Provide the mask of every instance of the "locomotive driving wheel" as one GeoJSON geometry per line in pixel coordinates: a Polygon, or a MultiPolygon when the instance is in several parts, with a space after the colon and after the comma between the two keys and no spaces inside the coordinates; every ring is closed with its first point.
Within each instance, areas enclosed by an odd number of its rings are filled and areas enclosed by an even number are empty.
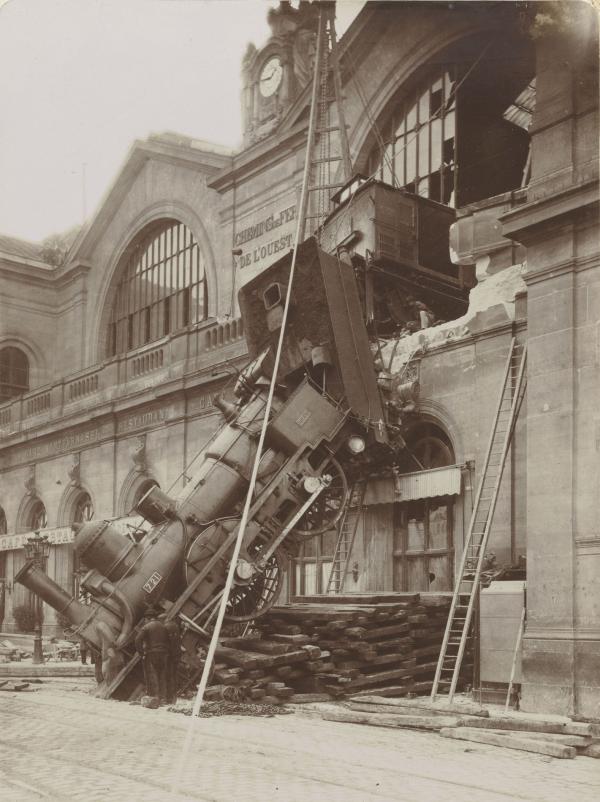
{"type": "MultiPolygon", "coordinates": [[[[275,602],[280,592],[285,566],[282,550],[276,550],[259,572],[255,566],[259,559],[263,544],[256,543],[249,546],[242,545],[225,613],[225,620],[239,622],[250,621],[266,613],[275,602]]],[[[210,630],[216,620],[233,548],[233,543],[206,575],[184,609],[185,615],[202,629],[210,630]]],[[[237,516],[213,522],[195,538],[188,550],[185,569],[188,586],[203,571],[227,537],[237,526],[240,520],[237,516]]]]}
{"type": "Polygon", "coordinates": [[[311,538],[334,528],[341,516],[348,499],[348,486],[346,476],[339,462],[333,456],[323,470],[323,475],[328,474],[331,478],[329,485],[320,493],[311,506],[297,523],[292,532],[296,539],[302,540],[311,538]]]}

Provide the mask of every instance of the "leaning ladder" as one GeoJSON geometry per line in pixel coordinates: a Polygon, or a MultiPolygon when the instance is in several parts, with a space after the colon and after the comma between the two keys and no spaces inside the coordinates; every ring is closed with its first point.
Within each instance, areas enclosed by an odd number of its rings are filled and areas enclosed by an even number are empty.
{"type": "Polygon", "coordinates": [[[526,386],[526,346],[517,345],[513,337],[511,344],[505,370],[502,387],[478,490],[462,557],[458,580],[455,587],[432,689],[431,697],[433,701],[439,693],[447,691],[449,702],[453,699],[456,689],[469,632],[478,591],[483,560],[490,532],[506,460],[526,386]]]}
{"type": "Polygon", "coordinates": [[[349,495],[348,502],[341,518],[338,529],[338,535],[331,569],[326,590],[326,594],[335,593],[340,593],[343,589],[345,578],[347,574],[349,562],[361,514],[366,487],[366,481],[359,481],[353,485],[349,495]],[[356,510],[353,519],[349,520],[351,509],[356,510]]]}

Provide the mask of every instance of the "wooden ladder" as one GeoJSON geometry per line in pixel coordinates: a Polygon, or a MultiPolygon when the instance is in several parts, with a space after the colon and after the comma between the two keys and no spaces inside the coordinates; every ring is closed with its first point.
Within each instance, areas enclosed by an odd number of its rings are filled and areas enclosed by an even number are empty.
{"type": "Polygon", "coordinates": [[[348,570],[349,562],[363,506],[363,502],[366,489],[366,481],[358,481],[353,484],[349,495],[348,502],[338,525],[338,535],[331,570],[327,584],[326,593],[341,593],[348,570]],[[356,509],[355,518],[351,522],[348,517],[352,509],[356,509]]]}
{"type": "Polygon", "coordinates": [[[513,337],[510,347],[497,408],[463,553],[458,578],[454,591],[431,694],[432,701],[438,694],[447,693],[450,702],[456,690],[478,592],[483,561],[490,532],[506,459],[511,443],[515,425],[526,389],[526,346],[518,345],[513,337]]]}
{"type": "Polygon", "coordinates": [[[313,124],[309,126],[308,147],[310,155],[310,168],[305,201],[300,211],[300,232],[302,240],[306,233],[306,223],[310,220],[310,231],[316,231],[318,239],[320,227],[331,210],[330,198],[333,191],[343,186],[351,178],[352,168],[343,104],[342,89],[335,28],[335,3],[319,3],[319,21],[312,91],[311,114],[313,124]]]}

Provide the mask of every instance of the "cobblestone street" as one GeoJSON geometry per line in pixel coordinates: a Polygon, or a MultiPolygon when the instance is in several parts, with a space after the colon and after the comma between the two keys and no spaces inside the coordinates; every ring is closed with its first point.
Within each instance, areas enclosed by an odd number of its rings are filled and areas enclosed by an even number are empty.
{"type": "Polygon", "coordinates": [[[99,701],[77,691],[45,687],[33,694],[2,694],[0,718],[0,799],[10,802],[28,802],[39,799],[134,802],[138,800],[213,800],[217,802],[252,802],[278,798],[288,802],[428,802],[442,798],[446,802],[499,802],[512,799],[562,802],[569,798],[590,802],[600,799],[600,765],[593,759],[560,760],[487,746],[449,741],[436,735],[327,722],[299,713],[268,718],[226,717],[198,720],[183,780],[173,794],[179,755],[191,719],[162,710],[154,711],[111,701],[99,701]]]}

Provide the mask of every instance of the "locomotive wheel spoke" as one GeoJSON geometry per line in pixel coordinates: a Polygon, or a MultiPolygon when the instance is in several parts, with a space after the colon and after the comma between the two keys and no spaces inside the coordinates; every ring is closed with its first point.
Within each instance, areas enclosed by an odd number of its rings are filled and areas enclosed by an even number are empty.
{"type": "Polygon", "coordinates": [[[342,513],[348,499],[348,484],[343,470],[338,461],[332,458],[323,471],[330,474],[332,478],[330,485],[324,489],[300,520],[292,531],[294,536],[299,540],[310,538],[334,528],[342,513]]]}

